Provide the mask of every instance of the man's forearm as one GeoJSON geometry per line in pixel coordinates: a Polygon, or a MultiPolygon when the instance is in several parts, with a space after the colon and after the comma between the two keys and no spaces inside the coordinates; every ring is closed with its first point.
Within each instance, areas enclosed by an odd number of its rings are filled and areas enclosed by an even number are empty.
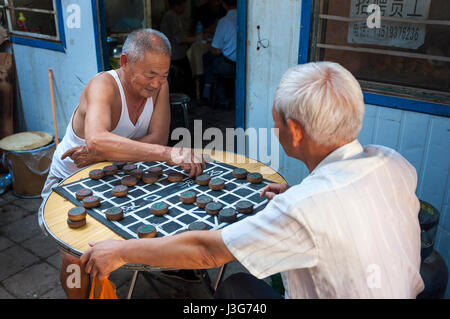
{"type": "Polygon", "coordinates": [[[170,148],[168,147],[156,144],[150,144],[136,141],[109,133],[105,133],[100,136],[86,140],[87,144],[88,150],[97,156],[112,161],[167,161],[170,157],[170,148]]]}
{"type": "Polygon", "coordinates": [[[122,243],[120,255],[126,263],[144,264],[154,266],[181,269],[204,269],[215,268],[233,260],[234,258],[225,247],[221,239],[220,231],[200,231],[184,233],[174,236],[169,236],[161,238],[130,240],[122,243]]]}
{"type": "Polygon", "coordinates": [[[155,134],[150,134],[135,140],[136,141],[149,144],[155,144],[159,145],[166,146],[168,142],[168,137],[166,138],[160,136],[155,134]]]}

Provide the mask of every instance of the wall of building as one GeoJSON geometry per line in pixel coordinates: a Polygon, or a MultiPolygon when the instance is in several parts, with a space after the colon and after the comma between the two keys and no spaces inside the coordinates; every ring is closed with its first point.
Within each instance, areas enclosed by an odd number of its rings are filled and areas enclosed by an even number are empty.
{"type": "MultiPolygon", "coordinates": [[[[366,105],[363,128],[359,137],[362,144],[382,144],[397,150],[416,168],[419,180],[417,196],[435,206],[441,213],[441,217],[435,247],[449,266],[450,262],[450,211],[449,207],[450,197],[450,159],[449,155],[450,145],[450,119],[371,105],[366,105]]],[[[246,114],[246,128],[269,128],[274,127],[271,112],[274,92],[284,72],[290,67],[298,63],[301,0],[291,1],[270,0],[266,1],[248,0],[248,7],[246,114]],[[257,49],[259,41],[268,40],[269,47],[257,49]]],[[[278,170],[290,184],[298,183],[309,173],[303,163],[287,157],[276,141],[271,151],[278,147],[281,157],[278,170]]],[[[450,298],[450,291],[448,287],[446,297],[450,298]]],[[[270,135],[267,139],[270,145],[270,135]]]]}
{"type": "Polygon", "coordinates": [[[73,111],[78,103],[82,90],[92,77],[98,72],[96,50],[91,1],[79,0],[62,0],[62,9],[65,22],[70,13],[66,11],[69,4],[78,4],[81,9],[81,27],[69,29],[65,23],[66,50],[62,52],[22,45],[14,44],[13,48],[21,97],[21,101],[18,112],[20,127],[20,131],[43,131],[54,134],[48,72],[49,67],[53,69],[54,77],[54,90],[58,129],[60,139],[64,136],[66,128],[73,111]]]}

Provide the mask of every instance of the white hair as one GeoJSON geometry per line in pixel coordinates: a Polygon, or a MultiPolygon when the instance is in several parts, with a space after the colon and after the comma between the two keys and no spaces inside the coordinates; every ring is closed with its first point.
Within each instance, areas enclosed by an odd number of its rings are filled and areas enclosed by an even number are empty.
{"type": "Polygon", "coordinates": [[[284,74],[275,93],[274,104],[276,110],[284,120],[291,119],[297,120],[311,139],[316,143],[323,146],[335,146],[345,142],[349,142],[357,138],[362,126],[365,105],[361,88],[355,77],[347,70],[339,64],[330,62],[314,62],[297,66],[290,69],[284,74]]]}
{"type": "Polygon", "coordinates": [[[127,55],[129,59],[133,62],[138,60],[142,61],[144,59],[146,51],[153,53],[171,56],[171,46],[169,41],[167,37],[162,33],[158,31],[153,29],[148,28],[146,29],[139,29],[134,31],[129,34],[124,44],[122,49],[123,53],[127,55]]]}

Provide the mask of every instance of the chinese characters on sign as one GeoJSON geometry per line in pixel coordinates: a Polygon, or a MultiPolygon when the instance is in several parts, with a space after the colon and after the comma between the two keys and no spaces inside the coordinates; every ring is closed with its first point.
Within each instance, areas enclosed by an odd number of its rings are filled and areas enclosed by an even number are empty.
{"type": "MultiPolygon", "coordinates": [[[[369,28],[366,20],[349,23],[348,37],[347,40],[350,43],[379,45],[413,49],[417,49],[424,43],[425,37],[425,25],[421,24],[387,21],[382,18],[380,28],[369,28]]],[[[366,18],[371,14],[366,11],[371,3],[379,6],[381,17],[391,17],[415,20],[424,20],[428,18],[429,11],[431,0],[351,0],[350,18],[366,18]]]]}

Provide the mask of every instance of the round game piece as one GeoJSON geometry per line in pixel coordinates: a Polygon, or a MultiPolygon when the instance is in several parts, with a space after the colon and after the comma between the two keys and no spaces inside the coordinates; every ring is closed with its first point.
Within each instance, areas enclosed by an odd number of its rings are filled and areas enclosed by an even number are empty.
{"type": "Polygon", "coordinates": [[[100,169],[94,169],[89,172],[89,177],[94,180],[96,180],[100,179],[104,177],[104,171],[100,169]]]}
{"type": "Polygon", "coordinates": [[[225,208],[220,211],[218,217],[219,221],[224,222],[231,223],[237,220],[237,215],[236,211],[232,208],[225,208]]]}
{"type": "Polygon", "coordinates": [[[156,203],[151,206],[151,212],[156,216],[161,216],[167,213],[168,211],[168,206],[166,203],[160,202],[158,203],[156,203]]]}
{"type": "Polygon", "coordinates": [[[112,188],[112,194],[116,197],[125,197],[128,193],[128,187],[124,185],[118,185],[112,188]]]}
{"type": "Polygon", "coordinates": [[[89,197],[85,197],[82,201],[84,207],[87,208],[92,208],[96,207],[100,205],[100,198],[96,196],[87,196],[89,197]]]}
{"type": "Polygon", "coordinates": [[[77,199],[77,200],[82,201],[85,197],[93,195],[93,192],[89,189],[81,189],[77,191],[75,195],[77,199]]]}
{"type": "Polygon", "coordinates": [[[128,162],[113,162],[113,165],[117,167],[118,169],[122,169],[127,163],[128,162]]]}
{"type": "Polygon", "coordinates": [[[116,174],[118,170],[117,166],[113,165],[108,165],[110,166],[105,166],[103,169],[105,176],[109,176],[114,175],[116,174]]]}
{"type": "Polygon", "coordinates": [[[185,191],[187,192],[183,192],[180,196],[180,200],[185,204],[193,204],[196,200],[197,194],[193,191],[185,191]]]}
{"type": "Polygon", "coordinates": [[[158,176],[156,174],[149,172],[145,172],[142,176],[142,181],[147,184],[153,184],[158,181],[158,176]]]}
{"type": "Polygon", "coordinates": [[[247,179],[250,183],[254,184],[258,184],[262,182],[263,178],[263,176],[259,173],[250,173],[247,175],[247,179]]]}
{"type": "Polygon", "coordinates": [[[181,182],[183,180],[184,176],[182,173],[176,172],[170,172],[168,175],[168,181],[176,183],[177,182],[181,182]]]}
{"type": "Polygon", "coordinates": [[[197,207],[201,208],[205,208],[208,203],[212,202],[212,198],[208,196],[204,195],[200,195],[202,196],[198,196],[196,201],[197,207]]]}
{"type": "Polygon", "coordinates": [[[151,167],[148,171],[152,173],[157,175],[158,177],[162,175],[163,173],[163,168],[160,166],[154,166],[156,167],[151,167]]]}
{"type": "Polygon", "coordinates": [[[133,164],[126,164],[128,165],[124,165],[122,169],[126,174],[130,174],[133,170],[137,169],[137,166],[133,164]]]}
{"type": "Polygon", "coordinates": [[[237,168],[233,170],[232,175],[237,179],[246,179],[248,173],[246,169],[241,168],[237,168]]]}
{"type": "Polygon", "coordinates": [[[123,219],[124,216],[123,211],[120,207],[111,207],[106,210],[105,215],[109,221],[110,220],[113,221],[117,221],[123,219]]]}
{"type": "Polygon", "coordinates": [[[152,238],[156,237],[157,233],[157,231],[155,227],[151,225],[142,225],[137,229],[137,233],[139,238],[152,238]]]}
{"type": "Polygon", "coordinates": [[[67,223],[69,227],[75,229],[80,228],[86,225],[86,219],[83,219],[79,221],[72,221],[69,219],[67,219],[67,223]]]}
{"type": "Polygon", "coordinates": [[[199,185],[203,186],[207,186],[209,183],[211,179],[210,175],[206,174],[200,174],[196,179],[196,183],[199,185]]]}
{"type": "Polygon", "coordinates": [[[194,222],[189,225],[188,228],[189,231],[197,231],[208,230],[207,226],[204,222],[196,221],[198,222],[194,222]]]}
{"type": "Polygon", "coordinates": [[[143,177],[144,171],[141,169],[136,169],[130,172],[131,177],[132,176],[135,176],[138,180],[141,179],[142,175],[143,177]]]}
{"type": "Polygon", "coordinates": [[[71,208],[68,212],[68,216],[69,220],[75,222],[80,221],[86,219],[86,210],[82,207],[73,207],[75,208],[71,208]]]}
{"type": "Polygon", "coordinates": [[[212,178],[209,183],[209,187],[213,190],[219,191],[223,189],[225,186],[225,184],[223,180],[219,178],[212,178]]]}
{"type": "Polygon", "coordinates": [[[239,213],[248,214],[252,213],[253,211],[253,206],[254,206],[251,202],[244,200],[240,201],[236,204],[236,209],[239,213]]]}
{"type": "Polygon", "coordinates": [[[136,185],[138,180],[136,180],[138,179],[134,176],[127,175],[121,179],[121,184],[129,187],[132,186],[136,185]]]}
{"type": "Polygon", "coordinates": [[[219,212],[223,207],[224,206],[220,203],[215,202],[211,202],[207,204],[205,208],[206,212],[211,215],[217,215],[219,212]]]}

